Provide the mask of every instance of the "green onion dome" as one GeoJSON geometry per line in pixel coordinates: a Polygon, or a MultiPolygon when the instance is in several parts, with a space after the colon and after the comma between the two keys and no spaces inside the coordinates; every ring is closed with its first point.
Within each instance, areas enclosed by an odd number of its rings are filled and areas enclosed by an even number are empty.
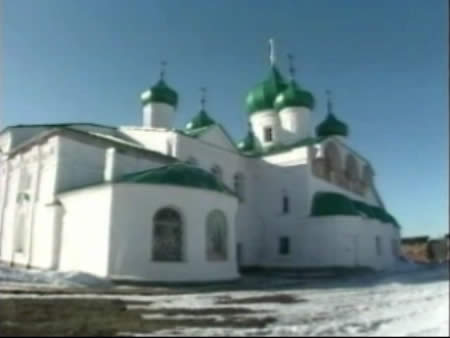
{"type": "Polygon", "coordinates": [[[328,113],[328,114],[325,120],[317,126],[316,131],[317,136],[322,137],[330,136],[334,135],[343,136],[348,136],[349,131],[347,125],[344,123],[338,120],[332,113],[328,113]]]}
{"type": "Polygon", "coordinates": [[[275,109],[278,111],[288,107],[305,107],[311,110],[314,108],[315,102],[313,95],[309,92],[298,87],[297,83],[293,79],[284,91],[277,95],[274,104],[275,109]]]}
{"type": "Polygon", "coordinates": [[[172,89],[167,85],[163,79],[162,79],[157,82],[157,84],[145,91],[141,95],[141,101],[143,106],[149,103],[164,103],[176,108],[178,101],[178,96],[177,92],[172,89]]]}
{"type": "Polygon", "coordinates": [[[240,151],[246,152],[254,150],[255,146],[255,140],[254,135],[251,129],[249,129],[248,133],[245,138],[238,143],[237,146],[240,151]]]}
{"type": "Polygon", "coordinates": [[[207,112],[203,109],[201,109],[201,110],[191,121],[187,123],[185,128],[188,130],[198,129],[212,125],[216,123],[213,119],[208,116],[207,112]]]}
{"type": "Polygon", "coordinates": [[[246,108],[249,114],[252,114],[259,111],[270,109],[274,109],[274,102],[277,95],[286,89],[286,84],[282,76],[276,67],[277,66],[272,66],[269,74],[265,81],[262,82],[249,92],[246,98],[246,108]]]}

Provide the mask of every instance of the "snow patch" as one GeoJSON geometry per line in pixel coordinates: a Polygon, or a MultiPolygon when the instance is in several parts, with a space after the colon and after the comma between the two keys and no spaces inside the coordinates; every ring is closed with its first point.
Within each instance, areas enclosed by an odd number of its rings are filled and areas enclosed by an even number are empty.
{"type": "Polygon", "coordinates": [[[78,272],[63,272],[51,271],[29,270],[18,268],[12,268],[0,265],[0,283],[5,282],[11,283],[34,284],[42,284],[57,287],[79,287],[102,288],[107,288],[112,286],[112,284],[109,280],[86,273],[78,272]]]}

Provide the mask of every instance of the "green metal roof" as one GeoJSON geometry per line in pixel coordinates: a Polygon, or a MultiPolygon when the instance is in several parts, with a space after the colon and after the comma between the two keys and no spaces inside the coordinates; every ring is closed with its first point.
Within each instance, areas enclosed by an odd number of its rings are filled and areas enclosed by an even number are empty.
{"type": "Polygon", "coordinates": [[[189,122],[187,124],[185,128],[187,130],[194,130],[196,129],[208,127],[213,125],[217,123],[211,118],[209,116],[205,110],[201,109],[199,113],[189,122]]]}
{"type": "Polygon", "coordinates": [[[249,114],[252,114],[256,112],[269,109],[273,109],[275,100],[277,96],[281,92],[286,89],[286,84],[281,74],[276,66],[272,66],[270,70],[269,74],[265,81],[259,84],[253,89],[249,92],[246,98],[246,108],[249,114]]]}
{"type": "Polygon", "coordinates": [[[228,194],[235,196],[233,192],[213,175],[209,172],[200,168],[184,163],[177,163],[162,167],[129,174],[120,177],[114,182],[148,184],[157,184],[190,187],[215,191],[228,194]]]}
{"type": "Polygon", "coordinates": [[[297,83],[293,79],[284,91],[277,95],[274,104],[275,109],[278,111],[282,110],[283,108],[292,107],[306,107],[312,110],[314,108],[315,102],[313,95],[309,92],[298,87],[297,83]]]}
{"type": "Polygon", "coordinates": [[[325,120],[317,126],[316,131],[317,136],[331,136],[333,135],[348,136],[349,131],[347,125],[336,118],[332,113],[328,113],[328,114],[325,120]]]}
{"type": "Polygon", "coordinates": [[[311,216],[332,216],[343,215],[354,216],[362,214],[371,219],[376,219],[384,223],[391,223],[394,227],[399,227],[399,225],[395,218],[383,208],[372,206],[364,202],[358,200],[354,200],[342,194],[331,192],[318,192],[314,195],[311,210],[311,216]]]}
{"type": "Polygon", "coordinates": [[[178,103],[178,95],[176,91],[169,87],[163,79],[161,79],[152,87],[141,94],[141,101],[143,105],[153,102],[158,103],[165,103],[171,106],[176,107],[178,103]]]}
{"type": "Polygon", "coordinates": [[[350,199],[345,196],[341,194],[328,192],[318,192],[314,196],[311,212],[311,216],[320,216],[343,215],[359,215],[358,211],[355,206],[350,199]]]}

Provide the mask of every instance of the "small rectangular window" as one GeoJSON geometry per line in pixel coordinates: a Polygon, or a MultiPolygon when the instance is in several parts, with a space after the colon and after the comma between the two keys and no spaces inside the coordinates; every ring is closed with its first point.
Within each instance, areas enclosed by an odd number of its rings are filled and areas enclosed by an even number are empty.
{"type": "Polygon", "coordinates": [[[290,252],[290,245],[289,238],[287,237],[281,237],[279,241],[279,254],[282,255],[288,255],[290,252]]]}
{"type": "Polygon", "coordinates": [[[268,127],[264,128],[264,141],[267,142],[272,142],[273,138],[272,128],[271,127],[268,127]]]}
{"type": "Polygon", "coordinates": [[[23,214],[19,214],[16,223],[14,246],[14,251],[17,253],[24,253],[25,243],[25,215],[23,214]]]}
{"type": "Polygon", "coordinates": [[[282,206],[283,214],[288,214],[289,212],[289,198],[287,196],[283,196],[282,206]]]}
{"type": "Polygon", "coordinates": [[[382,254],[382,244],[381,239],[378,235],[376,238],[376,251],[378,256],[381,256],[382,254]]]}

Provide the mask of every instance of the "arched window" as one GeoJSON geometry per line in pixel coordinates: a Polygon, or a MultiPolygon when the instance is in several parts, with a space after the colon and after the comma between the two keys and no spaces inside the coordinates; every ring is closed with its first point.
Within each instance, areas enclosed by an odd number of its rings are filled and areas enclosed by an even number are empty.
{"type": "Polygon", "coordinates": [[[333,143],[329,142],[325,147],[324,154],[324,170],[325,178],[332,182],[337,183],[339,179],[339,176],[342,170],[341,158],[337,146],[333,143]]]}
{"type": "Polygon", "coordinates": [[[227,223],[225,214],[219,210],[214,210],[209,213],[207,217],[206,231],[206,235],[207,261],[222,261],[227,259],[227,251],[228,244],[227,235],[227,223]]]}
{"type": "Polygon", "coordinates": [[[238,173],[234,175],[234,190],[238,197],[241,202],[244,201],[245,190],[244,183],[244,176],[242,173],[238,173]]]}
{"type": "Polygon", "coordinates": [[[359,171],[358,164],[356,159],[352,154],[348,154],[346,158],[345,173],[345,177],[347,185],[350,189],[350,190],[354,191],[358,190],[357,184],[358,186],[359,182],[359,171]]]}
{"type": "Polygon", "coordinates": [[[153,260],[158,261],[165,262],[182,261],[183,245],[183,230],[181,216],[176,210],[169,208],[165,208],[159,210],[155,215],[153,219],[153,260]]]}
{"type": "Polygon", "coordinates": [[[223,175],[222,170],[219,165],[214,165],[211,169],[211,173],[220,181],[222,181],[223,175]]]}
{"type": "Polygon", "coordinates": [[[189,157],[186,161],[187,164],[194,166],[198,166],[198,162],[196,158],[192,157],[189,157]]]}

